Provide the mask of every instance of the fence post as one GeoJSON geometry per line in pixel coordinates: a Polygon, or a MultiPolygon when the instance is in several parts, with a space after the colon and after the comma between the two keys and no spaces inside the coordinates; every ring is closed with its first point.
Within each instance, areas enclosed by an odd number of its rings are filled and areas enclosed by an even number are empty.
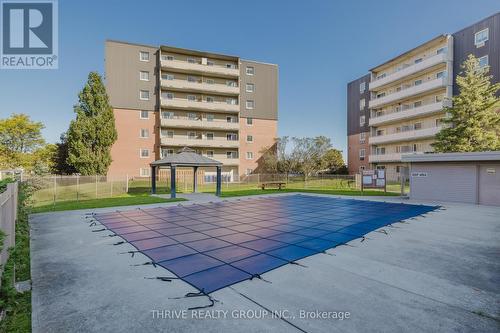
{"type": "Polygon", "coordinates": [[[79,200],[79,175],[76,175],[76,191],[77,203],[79,200]]]}
{"type": "Polygon", "coordinates": [[[57,188],[57,184],[56,186],[57,180],[55,174],[54,177],[54,185],[53,194],[54,192],[53,199],[53,204],[54,206],[56,202],[57,188]]]}

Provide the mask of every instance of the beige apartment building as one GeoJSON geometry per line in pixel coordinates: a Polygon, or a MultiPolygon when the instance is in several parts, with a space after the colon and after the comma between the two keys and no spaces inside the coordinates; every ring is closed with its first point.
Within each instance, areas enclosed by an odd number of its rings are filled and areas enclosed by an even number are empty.
{"type": "MultiPolygon", "coordinates": [[[[278,109],[277,105],[278,83],[278,70],[277,65],[240,59],[239,57],[166,46],[157,47],[114,41],[106,41],[106,86],[114,112],[118,138],[112,149],[113,161],[109,170],[109,175],[136,177],[150,177],[150,162],[175,153],[184,147],[190,147],[200,154],[223,162],[222,176],[225,181],[238,181],[242,176],[258,172],[262,152],[273,147],[277,133],[278,109]]],[[[204,180],[208,182],[215,180],[215,170],[202,170],[204,180]]]]}
{"type": "Polygon", "coordinates": [[[452,34],[442,34],[373,68],[367,74],[347,84],[348,169],[351,175],[366,169],[385,169],[389,181],[398,181],[402,175],[408,176],[408,163],[404,162],[401,156],[411,154],[423,154],[432,152],[436,134],[442,129],[443,119],[447,116],[444,107],[451,104],[451,97],[459,93],[456,78],[460,72],[462,63],[472,54],[478,59],[480,68],[487,68],[493,83],[500,82],[500,18],[500,12],[452,34]]]}

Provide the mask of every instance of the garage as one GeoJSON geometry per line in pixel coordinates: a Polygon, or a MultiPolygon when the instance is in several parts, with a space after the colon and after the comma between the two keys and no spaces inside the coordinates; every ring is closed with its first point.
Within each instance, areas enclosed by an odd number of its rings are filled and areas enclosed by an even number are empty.
{"type": "Polygon", "coordinates": [[[402,155],[402,161],[408,163],[410,168],[410,198],[420,200],[460,202],[465,203],[500,206],[500,152],[489,152],[453,153],[419,154],[402,155]]]}

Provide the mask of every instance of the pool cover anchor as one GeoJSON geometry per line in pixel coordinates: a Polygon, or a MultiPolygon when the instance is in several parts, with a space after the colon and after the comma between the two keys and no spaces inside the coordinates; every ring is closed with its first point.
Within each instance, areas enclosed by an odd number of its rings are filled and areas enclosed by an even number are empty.
{"type": "Polygon", "coordinates": [[[124,241],[120,241],[112,244],[114,246],[121,245],[127,242],[124,241]]]}
{"type": "MultiPolygon", "coordinates": [[[[302,264],[295,261],[290,261],[289,264],[296,265],[301,267],[308,268],[308,266],[302,264]]],[[[328,254],[331,255],[325,251],[322,253],[327,254],[328,254]]]]}
{"type": "Polygon", "coordinates": [[[172,282],[172,280],[177,280],[180,278],[176,277],[158,276],[156,277],[144,277],[144,279],[159,280],[165,282],[172,282]]]}
{"type": "Polygon", "coordinates": [[[253,274],[251,278],[249,279],[252,280],[255,278],[256,278],[264,282],[272,284],[272,282],[263,278],[260,274],[253,274]]]}
{"type": "Polygon", "coordinates": [[[107,229],[105,228],[100,229],[92,230],[92,232],[98,232],[107,231],[107,229]]]}
{"type": "Polygon", "coordinates": [[[210,302],[210,304],[203,306],[191,307],[186,310],[195,310],[207,308],[212,307],[214,306],[216,302],[220,302],[221,301],[215,299],[210,295],[205,292],[202,288],[201,291],[196,293],[197,292],[191,292],[182,297],[178,297],[168,298],[171,299],[179,299],[195,297],[199,297],[206,296],[210,302]]]}
{"type": "Polygon", "coordinates": [[[140,266],[151,265],[155,268],[157,268],[156,262],[155,264],[153,261],[148,261],[150,262],[146,262],[142,264],[132,264],[129,266],[140,266]]]}

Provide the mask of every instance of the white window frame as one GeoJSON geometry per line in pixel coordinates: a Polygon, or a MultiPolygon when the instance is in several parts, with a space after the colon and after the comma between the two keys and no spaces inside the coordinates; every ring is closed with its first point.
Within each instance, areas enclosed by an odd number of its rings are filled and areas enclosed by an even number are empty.
{"type": "Polygon", "coordinates": [[[140,130],[140,134],[139,137],[143,139],[145,139],[149,138],[149,129],[145,128],[141,128],[140,130]],[[144,133],[146,133],[146,135],[144,135],[143,136],[143,131],[145,131],[144,133]]]}
{"type": "Polygon", "coordinates": [[[226,133],[226,140],[228,141],[238,141],[238,134],[234,133],[226,133]],[[234,140],[233,139],[228,139],[228,135],[229,136],[232,138],[234,137],[234,140]]]}
{"type": "Polygon", "coordinates": [[[187,100],[192,102],[196,102],[197,101],[197,97],[196,95],[188,94],[186,97],[187,100]]]}
{"type": "Polygon", "coordinates": [[[215,98],[212,96],[206,96],[205,101],[207,103],[213,103],[215,102],[215,98]]]}
{"type": "Polygon", "coordinates": [[[189,63],[194,64],[198,63],[197,62],[195,58],[187,57],[186,61],[189,63]]]}
{"type": "Polygon", "coordinates": [[[238,157],[238,153],[235,151],[226,151],[226,158],[229,159],[237,159],[238,157]]]}
{"type": "Polygon", "coordinates": [[[166,92],[162,93],[162,99],[164,94],[166,97],[165,99],[169,100],[173,100],[175,97],[174,93],[170,92],[166,92]],[[171,97],[171,98],[169,97],[170,95],[171,97]]]}
{"type": "Polygon", "coordinates": [[[366,120],[365,115],[361,115],[363,116],[360,116],[360,126],[365,126],[366,122],[366,120]]]}
{"type": "Polygon", "coordinates": [[[139,118],[142,119],[149,119],[149,111],[147,110],[140,110],[139,113],[139,118]],[[143,117],[143,112],[145,112],[147,116],[145,117],[143,117]]]}
{"type": "Polygon", "coordinates": [[[149,71],[139,71],[139,80],[144,81],[149,81],[149,71]],[[143,78],[143,74],[145,74],[145,78],[143,78]]]}
{"type": "Polygon", "coordinates": [[[255,120],[251,117],[247,117],[246,120],[246,125],[249,126],[253,126],[253,120],[255,120]],[[250,124],[249,122],[250,119],[250,124]]]}
{"type": "Polygon", "coordinates": [[[249,152],[251,151],[247,152],[246,153],[246,159],[249,160],[253,160],[254,157],[253,152],[249,152]]]}
{"type": "Polygon", "coordinates": [[[359,148],[359,158],[360,160],[364,160],[366,156],[366,152],[365,148],[361,148],[360,150],[359,148]]]}
{"type": "Polygon", "coordinates": [[[140,168],[140,177],[150,177],[150,170],[151,172],[150,168],[140,168]]]}
{"type": "Polygon", "coordinates": [[[365,98],[361,98],[363,99],[360,99],[360,104],[359,102],[360,108],[360,112],[362,109],[363,111],[366,105],[366,101],[365,98]]]}
{"type": "Polygon", "coordinates": [[[364,81],[362,81],[359,86],[360,90],[360,94],[365,92],[366,88],[366,82],[364,81]]]}
{"type": "Polygon", "coordinates": [[[253,76],[255,75],[255,67],[251,66],[246,66],[246,72],[245,70],[246,75],[253,76]]]}
{"type": "Polygon", "coordinates": [[[359,135],[359,142],[360,144],[364,144],[366,141],[366,132],[360,132],[359,135]]]}
{"type": "Polygon", "coordinates": [[[143,62],[149,62],[150,60],[150,52],[146,51],[139,51],[139,60],[143,62]],[[142,55],[147,55],[147,59],[142,57],[144,56],[142,55]]]}
{"type": "Polygon", "coordinates": [[[215,118],[213,114],[207,114],[206,117],[206,121],[209,122],[213,122],[215,118]]]}
{"type": "Polygon", "coordinates": [[[488,67],[489,65],[489,57],[490,56],[486,55],[484,56],[483,56],[479,58],[478,57],[478,62],[479,68],[481,68],[488,67]],[[481,61],[482,59],[486,59],[486,64],[485,64],[481,66],[481,61]]]}
{"type": "Polygon", "coordinates": [[[148,90],[139,90],[139,99],[145,101],[151,100],[150,99],[150,91],[148,90]],[[148,97],[147,98],[143,98],[142,95],[143,92],[147,92],[148,97]]]}
{"type": "Polygon", "coordinates": [[[253,173],[253,169],[249,168],[248,167],[245,171],[245,173],[247,176],[253,173]]]}
{"type": "Polygon", "coordinates": [[[140,158],[145,159],[150,157],[150,150],[146,148],[142,148],[139,150],[139,154],[140,158]],[[143,152],[147,152],[147,156],[143,156],[143,152]]]}
{"type": "Polygon", "coordinates": [[[192,131],[191,131],[187,133],[187,138],[190,140],[196,140],[197,133],[192,131]],[[194,134],[193,138],[192,136],[191,138],[191,134],[194,134]]]}
{"type": "Polygon", "coordinates": [[[166,134],[164,137],[166,138],[173,139],[175,135],[175,132],[172,130],[168,130],[167,129],[166,134]]]}
{"type": "Polygon", "coordinates": [[[164,119],[174,119],[175,117],[175,113],[172,111],[161,111],[161,118],[164,119]],[[171,116],[165,117],[166,113],[167,114],[172,116],[170,117],[171,116]]]}
{"type": "Polygon", "coordinates": [[[247,110],[251,110],[255,109],[255,101],[253,100],[246,100],[245,107],[247,110]],[[249,106],[249,104],[250,103],[253,105],[249,106]]]}
{"type": "Polygon", "coordinates": [[[489,28],[486,28],[479,31],[474,34],[474,44],[477,48],[481,47],[485,45],[485,42],[489,40],[489,28]],[[485,38],[481,39],[483,40],[478,41],[478,36],[479,36],[484,33],[485,33],[485,38]]]}
{"type": "Polygon", "coordinates": [[[207,132],[205,135],[207,141],[213,141],[215,137],[214,133],[212,132],[207,132]],[[211,139],[209,139],[209,136],[211,136],[211,139]]]}
{"type": "Polygon", "coordinates": [[[255,84],[253,83],[246,83],[245,90],[246,92],[250,93],[254,93],[255,91],[255,84]]]}
{"type": "Polygon", "coordinates": [[[207,150],[205,155],[210,158],[213,158],[214,156],[214,151],[212,150],[207,150]]]}
{"type": "Polygon", "coordinates": [[[421,79],[416,80],[414,82],[414,86],[417,86],[422,84],[423,82],[423,80],[421,79]],[[418,85],[417,83],[418,81],[418,85]]]}
{"type": "Polygon", "coordinates": [[[246,138],[246,142],[248,143],[252,143],[254,142],[253,137],[253,135],[247,135],[246,138]],[[250,141],[249,139],[250,137],[250,141]]]}

